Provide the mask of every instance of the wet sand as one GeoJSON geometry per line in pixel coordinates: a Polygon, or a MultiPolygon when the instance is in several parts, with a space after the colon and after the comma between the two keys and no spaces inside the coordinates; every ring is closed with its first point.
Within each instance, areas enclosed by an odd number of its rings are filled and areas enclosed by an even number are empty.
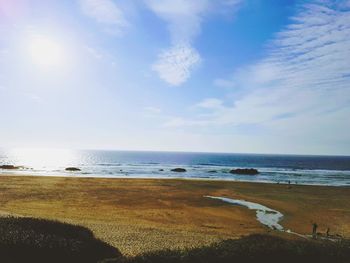
{"type": "Polygon", "coordinates": [[[122,253],[133,255],[146,251],[172,248],[195,247],[230,238],[235,238],[254,233],[271,233],[289,238],[297,238],[285,233],[273,231],[256,220],[255,211],[240,206],[236,206],[217,200],[207,198],[203,196],[218,196],[255,202],[279,211],[285,216],[279,223],[285,228],[303,234],[310,234],[313,222],[318,223],[318,232],[325,232],[329,226],[331,234],[339,234],[350,239],[350,187],[331,187],[292,185],[290,189],[287,185],[219,181],[152,179],[116,179],[14,176],[1,175],[0,180],[0,215],[8,215],[27,216],[58,220],[89,227],[98,237],[120,249],[122,253]]]}

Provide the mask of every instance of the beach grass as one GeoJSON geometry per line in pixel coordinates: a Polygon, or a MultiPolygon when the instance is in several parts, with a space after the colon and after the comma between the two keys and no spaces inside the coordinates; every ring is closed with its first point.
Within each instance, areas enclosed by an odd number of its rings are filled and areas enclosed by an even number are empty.
{"type": "Polygon", "coordinates": [[[0,213],[4,216],[8,215],[56,220],[89,228],[97,238],[117,248],[125,255],[134,256],[161,250],[180,250],[205,246],[225,240],[239,238],[252,234],[268,234],[289,239],[298,239],[298,237],[269,229],[256,220],[254,211],[224,203],[219,200],[212,200],[203,196],[224,196],[259,203],[282,212],[284,217],[281,223],[285,228],[301,234],[311,234],[313,221],[319,225],[318,232],[324,233],[329,228],[332,235],[336,234],[346,238],[350,238],[350,187],[330,187],[272,184],[194,180],[132,179],[76,178],[47,176],[43,177],[27,176],[9,176],[1,175],[0,180],[0,213]]]}

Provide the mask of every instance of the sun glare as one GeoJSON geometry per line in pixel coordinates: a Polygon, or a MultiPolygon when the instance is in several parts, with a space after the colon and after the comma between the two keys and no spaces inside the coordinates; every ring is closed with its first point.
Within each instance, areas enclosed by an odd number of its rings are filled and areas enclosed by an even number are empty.
{"type": "Polygon", "coordinates": [[[59,66],[63,64],[64,53],[62,45],[58,42],[52,39],[42,36],[33,37],[30,41],[29,46],[29,50],[33,63],[34,63],[40,66],[46,67],[59,66]]]}
{"type": "Polygon", "coordinates": [[[9,155],[15,162],[16,164],[31,168],[36,167],[36,168],[41,167],[52,167],[61,166],[63,167],[68,165],[76,160],[77,156],[74,151],[62,149],[56,149],[24,148],[15,148],[9,151],[9,155]]]}

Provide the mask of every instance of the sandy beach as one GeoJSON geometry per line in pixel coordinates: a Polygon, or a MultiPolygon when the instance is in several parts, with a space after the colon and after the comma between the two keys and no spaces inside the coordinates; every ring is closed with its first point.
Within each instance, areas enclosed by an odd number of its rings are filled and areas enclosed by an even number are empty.
{"type": "Polygon", "coordinates": [[[170,248],[196,247],[226,239],[239,237],[255,233],[271,233],[289,238],[297,238],[289,234],[271,230],[256,220],[255,212],[244,207],[231,205],[218,200],[206,198],[204,196],[218,196],[244,200],[261,204],[281,212],[284,216],[280,223],[285,228],[301,234],[311,234],[313,221],[317,223],[319,232],[325,232],[328,227],[331,234],[338,234],[346,238],[350,238],[350,187],[340,187],[313,186],[273,184],[194,180],[138,179],[109,179],[93,178],[14,176],[1,175],[0,180],[0,214],[4,216],[9,215],[26,216],[56,220],[85,226],[91,229],[97,237],[120,249],[125,255],[136,255],[142,252],[170,248]]]}

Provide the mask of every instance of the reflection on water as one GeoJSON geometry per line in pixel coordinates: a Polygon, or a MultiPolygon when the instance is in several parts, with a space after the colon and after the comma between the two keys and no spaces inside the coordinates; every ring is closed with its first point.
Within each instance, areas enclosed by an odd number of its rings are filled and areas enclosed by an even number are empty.
{"type": "Polygon", "coordinates": [[[78,156],[77,152],[71,150],[61,149],[30,149],[18,148],[9,150],[7,156],[6,156],[8,163],[19,165],[32,168],[33,167],[40,168],[38,167],[46,168],[50,167],[51,168],[57,168],[67,166],[77,162],[78,156]]]}

